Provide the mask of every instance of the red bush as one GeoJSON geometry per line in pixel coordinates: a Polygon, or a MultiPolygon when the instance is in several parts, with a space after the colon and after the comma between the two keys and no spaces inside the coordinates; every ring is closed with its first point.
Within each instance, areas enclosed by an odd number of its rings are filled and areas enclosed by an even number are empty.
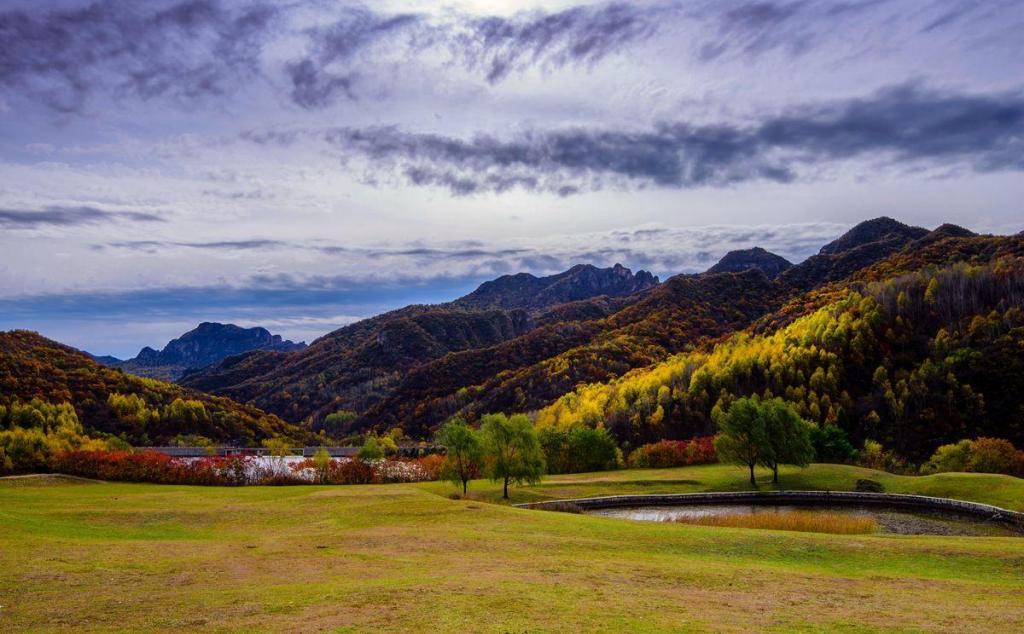
{"type": "Polygon", "coordinates": [[[643,445],[632,452],[629,457],[629,464],[633,467],[644,467],[659,468],[684,466],[717,462],[712,436],[706,436],[683,441],[664,440],[649,444],[643,445]]]}
{"type": "Polygon", "coordinates": [[[328,472],[327,482],[331,484],[370,484],[378,481],[377,475],[374,465],[358,459],[342,460],[332,460],[329,467],[328,472]]]}
{"type": "MultiPolygon", "coordinates": [[[[312,484],[321,480],[317,474],[310,477],[310,470],[317,470],[316,460],[308,459],[288,465],[292,473],[282,473],[251,456],[208,457],[193,459],[174,458],[158,452],[98,451],[69,451],[58,454],[54,460],[54,470],[61,473],[105,480],[217,486],[312,484]]],[[[331,460],[327,465],[322,481],[328,484],[362,484],[396,482],[411,482],[437,479],[444,457],[434,455],[411,460],[390,460],[371,462],[354,459],[331,460]]]]}
{"type": "Polygon", "coordinates": [[[417,463],[426,475],[428,480],[439,480],[441,472],[447,458],[441,454],[431,454],[412,460],[417,463]]]}
{"type": "Polygon", "coordinates": [[[124,451],[69,451],[58,454],[54,461],[54,470],[62,473],[106,480],[146,482],[173,484],[235,486],[258,483],[271,475],[268,471],[260,467],[248,456],[207,457],[190,460],[177,459],[158,452],[135,453],[124,451]]]}

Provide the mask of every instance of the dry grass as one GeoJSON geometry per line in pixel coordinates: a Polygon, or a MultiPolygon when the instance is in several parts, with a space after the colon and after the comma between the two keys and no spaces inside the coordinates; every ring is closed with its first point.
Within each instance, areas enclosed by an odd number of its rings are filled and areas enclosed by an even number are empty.
{"type": "MultiPolygon", "coordinates": [[[[450,632],[653,632],[841,632],[863,634],[902,632],[1024,632],[1024,538],[852,535],[715,529],[506,508],[477,500],[447,500],[450,484],[281,487],[197,487],[118,483],[38,487],[0,485],[0,632],[316,632],[450,632]]],[[[585,475],[572,475],[574,484],[515,488],[516,492],[608,494],[654,489],[651,485],[632,486],[628,478],[672,480],[662,492],[691,492],[696,485],[679,482],[704,479],[704,487],[732,491],[744,485],[746,474],[729,464],[673,470],[603,473],[590,485],[585,475]]],[[[855,468],[817,466],[807,470],[804,482],[822,489],[843,479],[847,491],[856,477],[883,478],[887,489],[899,479],[855,468]]],[[[906,480],[934,482],[962,495],[992,491],[995,475],[961,474],[943,482],[932,476],[906,480]]],[[[501,497],[500,483],[472,482],[470,495],[501,497]]],[[[1003,489],[1005,497],[1024,504],[1024,480],[1003,489]]]]}
{"type": "Polygon", "coordinates": [[[833,512],[785,511],[781,512],[754,512],[696,517],[680,517],[671,521],[682,523],[706,526],[794,531],[839,534],[869,534],[877,531],[877,523],[873,518],[833,512]]]}

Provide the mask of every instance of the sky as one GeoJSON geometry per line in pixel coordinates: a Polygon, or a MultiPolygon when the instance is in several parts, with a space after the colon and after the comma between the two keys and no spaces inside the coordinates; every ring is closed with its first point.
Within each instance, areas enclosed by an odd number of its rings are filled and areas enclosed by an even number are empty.
{"type": "Polygon", "coordinates": [[[290,339],[307,341],[363,317],[408,304],[447,301],[498,275],[523,271],[548,275],[578,263],[646,269],[662,277],[705,270],[730,249],[762,246],[797,263],[857,222],[882,215],[930,228],[949,221],[986,233],[1013,233],[1024,229],[1024,5],[1016,0],[698,0],[618,3],[481,1],[431,2],[295,0],[291,2],[6,0],[0,10],[0,329],[27,328],[97,354],[131,357],[145,344],[157,348],[204,320],[263,326],[290,339]]]}

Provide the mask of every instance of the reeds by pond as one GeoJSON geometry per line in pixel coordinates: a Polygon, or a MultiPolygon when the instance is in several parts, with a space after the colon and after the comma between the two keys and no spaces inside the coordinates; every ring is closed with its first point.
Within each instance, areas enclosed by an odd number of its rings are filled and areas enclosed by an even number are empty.
{"type": "Polygon", "coordinates": [[[750,512],[720,515],[711,515],[695,517],[679,517],[668,521],[704,526],[780,530],[842,534],[863,534],[872,533],[877,530],[877,524],[874,518],[833,512],[792,511],[779,512],[750,512]]]}

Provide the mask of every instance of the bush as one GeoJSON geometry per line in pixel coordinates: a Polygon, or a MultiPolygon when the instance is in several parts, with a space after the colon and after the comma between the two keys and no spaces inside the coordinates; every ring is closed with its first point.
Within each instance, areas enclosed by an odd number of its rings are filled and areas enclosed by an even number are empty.
{"type": "Polygon", "coordinates": [[[1017,450],[1012,443],[1003,439],[982,437],[975,440],[962,440],[957,443],[940,446],[928,461],[921,468],[921,473],[966,472],[994,473],[1019,476],[1024,477],[1024,451],[1017,450]]]}
{"type": "Polygon", "coordinates": [[[566,473],[576,473],[607,470],[617,468],[622,456],[614,439],[605,429],[579,426],[568,430],[552,428],[542,429],[539,433],[539,439],[545,458],[547,469],[549,474],[566,473]]]}
{"type": "Polygon", "coordinates": [[[274,475],[270,470],[262,468],[249,456],[208,457],[190,460],[177,459],[158,452],[86,451],[64,451],[54,459],[54,470],[66,474],[108,480],[158,483],[167,484],[237,486],[257,484],[274,475]]]}
{"type": "Polygon", "coordinates": [[[370,484],[378,481],[376,472],[373,464],[356,459],[330,461],[326,483],[333,484],[370,484]]]}
{"type": "Polygon", "coordinates": [[[857,452],[849,440],[846,432],[836,425],[826,424],[818,426],[814,426],[811,431],[811,441],[814,448],[816,461],[830,463],[845,463],[851,460],[856,456],[857,452]]]}
{"type": "Polygon", "coordinates": [[[857,479],[854,490],[857,492],[864,492],[879,493],[884,492],[884,488],[882,484],[877,481],[868,479],[857,479]]]}
{"type": "Polygon", "coordinates": [[[993,473],[1024,476],[1024,452],[1019,451],[1008,441],[1003,439],[982,437],[975,440],[971,443],[968,470],[981,473],[993,473]]]}
{"type": "Polygon", "coordinates": [[[927,463],[921,466],[921,473],[926,474],[949,472],[960,472],[967,471],[971,458],[972,441],[964,439],[957,443],[939,446],[927,463]]]}
{"type": "Polygon", "coordinates": [[[441,454],[431,454],[415,459],[413,462],[417,463],[426,476],[425,480],[435,481],[440,479],[442,470],[444,467],[446,460],[445,456],[441,454]]]}
{"type": "Polygon", "coordinates": [[[13,470],[13,461],[7,457],[4,447],[0,447],[0,473],[7,473],[13,470]]]}
{"type": "Polygon", "coordinates": [[[907,473],[912,472],[906,461],[901,458],[891,450],[887,450],[878,442],[869,439],[865,441],[863,450],[858,455],[858,463],[865,467],[892,473],[907,473]]]}
{"type": "Polygon", "coordinates": [[[714,437],[706,436],[684,441],[663,440],[655,443],[643,445],[632,452],[629,457],[629,466],[641,468],[661,468],[713,463],[717,461],[714,445],[714,437]]]}

